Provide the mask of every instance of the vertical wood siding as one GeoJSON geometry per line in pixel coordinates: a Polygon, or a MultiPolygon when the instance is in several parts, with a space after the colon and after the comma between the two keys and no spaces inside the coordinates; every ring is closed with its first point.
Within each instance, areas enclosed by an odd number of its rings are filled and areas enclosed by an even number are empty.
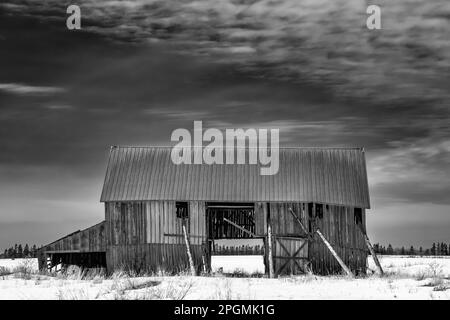
{"type": "MultiPolygon", "coordinates": [[[[130,268],[134,267],[140,270],[156,270],[156,265],[168,271],[183,268],[187,261],[185,244],[183,236],[182,219],[176,218],[176,201],[146,201],[144,202],[111,202],[105,203],[108,248],[107,253],[108,269],[122,267],[130,268]]],[[[189,205],[189,219],[187,223],[187,231],[190,237],[191,250],[195,251],[197,262],[201,260],[201,254],[205,238],[205,203],[201,201],[191,201],[189,205]]]]}
{"type": "MultiPolygon", "coordinates": [[[[155,272],[162,271],[171,273],[179,272],[188,270],[189,264],[185,245],[177,244],[154,244],[120,245],[109,246],[106,253],[107,269],[109,273],[115,270],[132,270],[138,272],[155,272]]],[[[191,251],[196,269],[200,271],[202,267],[202,262],[203,246],[199,245],[191,245],[191,251]]]]}
{"type": "Polygon", "coordinates": [[[290,207],[294,212],[302,221],[307,222],[307,215],[301,203],[270,203],[270,219],[272,227],[272,232],[274,236],[278,235],[283,236],[294,236],[305,235],[302,231],[300,226],[289,211],[290,207]]]}
{"type": "Polygon", "coordinates": [[[266,236],[267,234],[267,203],[263,202],[259,202],[255,203],[255,234],[258,236],[266,236]]]}
{"type": "MultiPolygon", "coordinates": [[[[323,205],[323,219],[317,219],[318,226],[326,238],[348,266],[356,273],[365,273],[367,262],[367,250],[363,236],[354,220],[354,209],[350,207],[337,206],[331,205],[323,205]]],[[[305,235],[298,223],[295,220],[289,210],[290,207],[302,221],[307,229],[309,226],[308,203],[269,203],[271,225],[274,238],[278,236],[283,237],[296,237],[305,235]]],[[[341,268],[316,233],[313,240],[306,248],[308,248],[308,257],[310,261],[313,272],[317,274],[327,274],[342,273],[341,268]]],[[[264,204],[258,203],[254,208],[260,215],[264,213],[264,204]]],[[[300,242],[291,241],[289,245],[293,244],[290,249],[292,255],[300,242]]],[[[283,252],[276,241],[273,240],[274,252],[283,252]]],[[[363,221],[362,225],[365,229],[365,211],[363,210],[363,221]]],[[[316,204],[313,204],[313,213],[316,209],[316,204]]],[[[289,268],[285,268],[285,272],[290,272],[289,268]]]]}
{"type": "MultiPolygon", "coordinates": [[[[114,202],[105,203],[106,211],[106,223],[108,227],[108,235],[107,240],[109,245],[130,244],[158,243],[163,244],[184,244],[182,225],[182,220],[176,217],[176,201],[148,201],[146,202],[130,202],[126,203],[114,202]]],[[[191,238],[191,244],[202,244],[205,239],[206,232],[205,221],[205,203],[201,201],[193,201],[189,203],[189,219],[187,225],[187,230],[191,238]]]]}
{"type": "Polygon", "coordinates": [[[134,244],[145,243],[147,238],[146,231],[145,207],[143,203],[111,203],[105,203],[105,220],[107,236],[107,245],[130,244],[134,244]]]}
{"type": "MultiPolygon", "coordinates": [[[[337,206],[324,205],[323,219],[318,221],[318,226],[325,237],[330,243],[347,266],[356,274],[365,273],[367,265],[367,250],[363,236],[354,220],[354,213],[353,208],[337,206]]],[[[328,274],[341,273],[342,269],[326,247],[316,233],[309,249],[309,258],[312,264],[313,272],[320,274],[328,274]]],[[[365,213],[363,209],[363,226],[365,229],[365,213]]]]}
{"type": "MultiPolygon", "coordinates": [[[[108,268],[127,267],[135,267],[141,269],[154,269],[158,267],[173,270],[186,267],[187,259],[182,229],[182,220],[176,217],[176,201],[146,201],[144,202],[116,203],[106,203],[106,212],[107,256],[108,268]]],[[[329,205],[323,205],[323,218],[317,220],[318,226],[324,235],[344,261],[355,273],[365,273],[367,254],[364,239],[354,220],[353,208],[329,205]]],[[[259,236],[265,236],[267,232],[267,218],[270,214],[274,237],[300,237],[305,235],[302,230],[289,211],[289,207],[301,218],[306,228],[309,227],[308,203],[273,203],[257,202],[255,206],[255,233],[259,236]]],[[[206,230],[205,201],[191,201],[189,205],[189,220],[187,227],[197,266],[201,265],[201,257],[205,249],[206,230]]],[[[314,273],[323,274],[340,273],[342,269],[320,239],[315,235],[314,240],[297,256],[306,256],[305,249],[310,262],[314,273]]],[[[280,240],[294,253],[300,244],[298,240],[280,240]]],[[[283,251],[274,243],[274,251],[283,255],[283,251]]],[[[365,213],[363,209],[363,227],[365,227],[365,213]]],[[[287,272],[292,271],[293,263],[290,268],[286,268],[287,272]]],[[[316,204],[311,207],[315,213],[316,204]]],[[[82,237],[79,242],[84,243],[82,237]]]]}
{"type": "Polygon", "coordinates": [[[199,245],[203,244],[206,238],[206,209],[205,202],[201,201],[191,201],[190,204],[189,232],[191,236],[194,236],[190,240],[192,245],[199,245]]]}
{"type": "Polygon", "coordinates": [[[52,251],[64,251],[93,252],[101,252],[106,250],[105,221],[88,228],[80,231],[75,232],[64,237],[54,242],[47,245],[39,250],[43,252],[52,251]]]}

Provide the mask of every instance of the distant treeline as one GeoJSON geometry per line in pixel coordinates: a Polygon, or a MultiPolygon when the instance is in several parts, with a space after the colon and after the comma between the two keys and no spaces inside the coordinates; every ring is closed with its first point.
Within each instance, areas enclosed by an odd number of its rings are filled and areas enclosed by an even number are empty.
{"type": "Polygon", "coordinates": [[[5,259],[24,258],[35,258],[37,254],[38,247],[34,244],[31,248],[27,243],[24,247],[20,244],[15,244],[14,247],[10,247],[9,249],[5,249],[3,253],[0,253],[0,259],[5,259]]]}
{"type": "MultiPolygon", "coordinates": [[[[374,243],[373,247],[376,253],[380,255],[422,255],[427,256],[431,255],[440,256],[446,256],[450,255],[450,243],[448,244],[441,242],[442,243],[437,242],[432,244],[431,248],[427,248],[410,246],[409,248],[401,247],[393,247],[389,243],[387,247],[378,243],[374,243]]],[[[5,249],[3,253],[0,253],[0,259],[26,258],[28,257],[35,258],[37,253],[38,248],[35,244],[31,247],[26,243],[24,247],[20,244],[15,244],[15,246],[8,249],[5,249]]]]}
{"type": "Polygon", "coordinates": [[[437,242],[432,244],[431,248],[415,247],[411,246],[408,248],[403,247],[399,248],[394,248],[389,243],[387,247],[377,243],[373,246],[376,253],[382,255],[423,255],[430,256],[428,255],[442,256],[446,256],[450,255],[450,243],[448,244],[441,242],[442,243],[437,242]]]}

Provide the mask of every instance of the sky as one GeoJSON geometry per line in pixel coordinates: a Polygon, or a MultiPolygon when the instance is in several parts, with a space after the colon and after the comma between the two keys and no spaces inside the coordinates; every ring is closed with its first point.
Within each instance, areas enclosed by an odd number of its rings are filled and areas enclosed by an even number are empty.
{"type": "Polygon", "coordinates": [[[363,146],[366,151],[371,207],[367,215],[367,227],[371,241],[398,246],[431,246],[433,241],[450,242],[450,116],[449,111],[450,43],[449,39],[450,5],[446,0],[428,2],[415,0],[377,1],[382,11],[382,30],[366,29],[366,2],[361,0],[160,0],[91,0],[65,1],[4,0],[0,5],[0,249],[18,243],[45,244],[76,230],[88,227],[104,219],[104,207],[99,201],[110,145],[170,145],[170,133],[177,128],[192,129],[194,120],[202,120],[204,128],[279,128],[281,146],[363,146]],[[81,7],[81,30],[67,30],[66,9],[70,3],[81,7]]]}

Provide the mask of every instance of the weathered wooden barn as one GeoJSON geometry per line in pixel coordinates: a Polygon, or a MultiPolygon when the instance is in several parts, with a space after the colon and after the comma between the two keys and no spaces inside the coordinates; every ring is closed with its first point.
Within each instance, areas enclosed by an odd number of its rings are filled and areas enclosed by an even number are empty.
{"type": "Polygon", "coordinates": [[[187,251],[188,246],[197,272],[210,270],[211,258],[217,255],[263,255],[267,272],[273,271],[275,275],[304,273],[309,270],[318,274],[342,273],[339,258],[354,273],[364,273],[366,269],[367,248],[365,241],[366,211],[370,206],[364,149],[358,148],[279,148],[279,172],[274,175],[260,175],[260,164],[172,164],[170,147],[111,147],[101,199],[105,206],[105,221],[86,230],[75,232],[40,249],[40,267],[58,263],[83,265],[88,267],[105,266],[109,272],[121,268],[143,271],[180,271],[190,267],[187,251]],[[326,242],[332,246],[331,252],[326,242]]]}

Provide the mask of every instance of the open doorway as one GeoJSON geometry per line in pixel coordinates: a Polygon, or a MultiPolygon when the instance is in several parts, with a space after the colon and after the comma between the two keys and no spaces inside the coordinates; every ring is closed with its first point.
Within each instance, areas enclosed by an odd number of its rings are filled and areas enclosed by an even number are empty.
{"type": "Polygon", "coordinates": [[[265,252],[264,243],[264,237],[258,237],[255,233],[256,227],[255,220],[255,208],[253,203],[207,203],[207,221],[208,239],[211,262],[211,271],[215,272],[230,273],[241,273],[250,275],[255,274],[265,274],[264,256],[265,252]]]}

